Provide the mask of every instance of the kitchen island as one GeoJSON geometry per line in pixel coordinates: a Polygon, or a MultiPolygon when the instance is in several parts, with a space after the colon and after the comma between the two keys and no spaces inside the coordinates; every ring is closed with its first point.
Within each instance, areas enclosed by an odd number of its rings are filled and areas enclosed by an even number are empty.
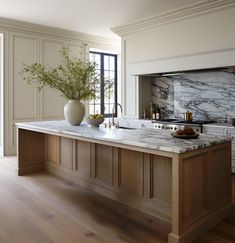
{"type": "Polygon", "coordinates": [[[18,176],[42,170],[46,170],[90,189],[112,199],[140,210],[152,216],[172,224],[172,231],[169,235],[169,242],[189,242],[208,229],[212,227],[232,212],[233,207],[231,201],[231,138],[219,136],[200,135],[198,139],[181,139],[173,138],[169,131],[146,129],[127,130],[125,129],[91,128],[86,125],[82,125],[78,127],[69,125],[64,121],[46,121],[42,122],[17,123],[18,145],[18,176]]]}

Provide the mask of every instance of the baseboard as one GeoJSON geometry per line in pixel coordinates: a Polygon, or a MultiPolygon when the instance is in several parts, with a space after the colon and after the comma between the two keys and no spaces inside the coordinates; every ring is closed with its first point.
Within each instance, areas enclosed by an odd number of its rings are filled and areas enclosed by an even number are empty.
{"type": "Polygon", "coordinates": [[[178,236],[173,233],[169,234],[168,242],[171,243],[176,243],[174,242],[181,243],[187,243],[199,237],[199,236],[207,231],[212,228],[233,212],[234,208],[234,206],[232,202],[230,202],[225,205],[219,209],[215,212],[212,213],[199,221],[190,228],[184,234],[184,236],[178,236]]]}
{"type": "Polygon", "coordinates": [[[18,169],[17,170],[16,172],[19,176],[28,174],[37,172],[45,170],[44,169],[44,163],[40,163],[42,164],[31,165],[26,167],[22,167],[18,169]]]}

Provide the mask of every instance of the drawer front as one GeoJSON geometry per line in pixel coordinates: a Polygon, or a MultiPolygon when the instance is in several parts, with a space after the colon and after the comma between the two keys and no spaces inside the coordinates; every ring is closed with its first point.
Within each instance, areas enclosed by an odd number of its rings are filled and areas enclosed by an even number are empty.
{"type": "Polygon", "coordinates": [[[213,127],[214,128],[203,127],[203,132],[204,134],[213,135],[219,135],[224,136],[226,135],[226,131],[225,133],[224,129],[213,127]]]}

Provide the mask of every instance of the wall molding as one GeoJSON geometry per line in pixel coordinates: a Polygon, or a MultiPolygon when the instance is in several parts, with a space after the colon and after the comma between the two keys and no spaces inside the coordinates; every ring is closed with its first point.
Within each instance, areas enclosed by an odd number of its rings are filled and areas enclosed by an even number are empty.
{"type": "Polygon", "coordinates": [[[101,37],[102,36],[91,35],[79,32],[69,30],[60,28],[53,27],[26,22],[0,17],[0,28],[4,30],[11,31],[17,31],[17,32],[21,31],[25,33],[26,32],[33,34],[41,35],[50,37],[54,37],[66,39],[71,39],[76,41],[79,40],[90,43],[100,43],[111,46],[115,46],[120,47],[120,40],[116,39],[101,37]]]}
{"type": "Polygon", "coordinates": [[[159,26],[164,25],[182,20],[192,18],[197,16],[204,15],[215,12],[233,8],[235,7],[235,0],[204,0],[188,5],[187,6],[170,11],[155,15],[121,26],[112,28],[113,31],[122,37],[131,33],[159,26]]]}

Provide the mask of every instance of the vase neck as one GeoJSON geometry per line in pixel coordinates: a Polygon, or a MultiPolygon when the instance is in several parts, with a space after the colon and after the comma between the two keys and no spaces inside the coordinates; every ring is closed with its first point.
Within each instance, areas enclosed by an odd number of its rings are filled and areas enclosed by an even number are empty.
{"type": "Polygon", "coordinates": [[[72,103],[76,102],[80,103],[80,100],[76,99],[69,99],[69,101],[67,102],[72,103]]]}

